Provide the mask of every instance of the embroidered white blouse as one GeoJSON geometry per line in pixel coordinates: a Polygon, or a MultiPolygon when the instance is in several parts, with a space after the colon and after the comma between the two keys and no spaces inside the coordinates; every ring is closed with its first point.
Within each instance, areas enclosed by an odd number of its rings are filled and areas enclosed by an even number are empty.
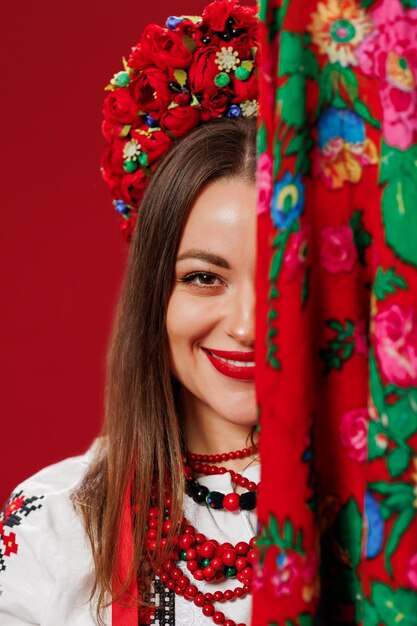
{"type": "MultiPolygon", "coordinates": [[[[84,455],[71,458],[45,468],[18,486],[0,518],[0,626],[96,626],[95,611],[89,601],[92,578],[92,560],[90,548],[79,517],[74,509],[70,496],[81,480],[92,458],[92,448],[84,455]]],[[[213,510],[197,504],[186,495],[184,513],[187,520],[202,533],[221,542],[249,541],[256,532],[256,511],[241,511],[233,513],[222,510],[213,510]]],[[[154,624],[166,623],[178,626],[212,626],[212,618],[205,617],[199,608],[181,597],[175,596],[174,603],[175,612],[159,622],[156,616],[154,624]]],[[[251,612],[250,596],[214,606],[237,623],[249,624],[251,612]]],[[[203,477],[198,481],[212,490],[229,493],[233,490],[230,474],[203,477]]],[[[259,466],[253,466],[242,473],[253,482],[259,482],[259,466]]],[[[225,590],[239,586],[235,579],[216,583],[216,589],[225,590]]],[[[212,591],[211,583],[193,581],[202,592],[212,591]]],[[[111,626],[111,608],[102,614],[105,625],[111,626]]]]}

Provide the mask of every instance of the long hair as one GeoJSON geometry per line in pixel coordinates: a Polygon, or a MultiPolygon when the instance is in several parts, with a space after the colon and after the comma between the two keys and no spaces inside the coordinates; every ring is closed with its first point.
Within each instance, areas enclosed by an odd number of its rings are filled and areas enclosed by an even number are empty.
{"type": "MultiPolygon", "coordinates": [[[[106,598],[119,599],[128,588],[133,578],[137,576],[140,597],[145,597],[150,585],[150,571],[145,552],[148,512],[154,491],[155,505],[159,510],[159,538],[161,534],[166,486],[170,489],[172,502],[170,542],[183,518],[183,457],[185,452],[184,437],[170,370],[166,326],[166,312],[172,288],[176,256],[186,218],[198,196],[207,184],[217,179],[234,178],[255,182],[256,152],[256,119],[239,118],[215,120],[199,127],[177,142],[165,156],[156,170],[142,201],[139,218],[130,248],[127,271],[117,312],[108,358],[104,427],[95,458],[73,499],[81,515],[92,548],[95,576],[91,597],[97,599],[97,615],[106,605],[106,598]],[[130,484],[132,495],[133,558],[129,574],[116,598],[112,591],[112,577],[116,561],[123,501],[130,484]]],[[[161,556],[156,556],[152,568],[161,566],[161,556]]]]}

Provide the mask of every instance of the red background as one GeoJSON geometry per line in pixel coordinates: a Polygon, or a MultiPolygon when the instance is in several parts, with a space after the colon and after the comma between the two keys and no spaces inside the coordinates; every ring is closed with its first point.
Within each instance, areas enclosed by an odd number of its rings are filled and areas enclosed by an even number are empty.
{"type": "Polygon", "coordinates": [[[118,231],[109,193],[100,178],[99,161],[104,144],[100,131],[103,88],[113,73],[122,68],[121,59],[137,41],[144,26],[150,21],[162,24],[167,16],[173,14],[199,14],[205,3],[201,0],[184,0],[149,2],[138,1],[74,0],[65,3],[48,0],[36,3],[27,1],[4,6],[0,56],[2,84],[1,113],[1,170],[2,176],[0,246],[2,320],[0,326],[1,376],[0,411],[1,419],[0,500],[4,501],[16,484],[45,465],[85,450],[98,432],[101,424],[105,353],[125,261],[126,245],[118,231]]]}

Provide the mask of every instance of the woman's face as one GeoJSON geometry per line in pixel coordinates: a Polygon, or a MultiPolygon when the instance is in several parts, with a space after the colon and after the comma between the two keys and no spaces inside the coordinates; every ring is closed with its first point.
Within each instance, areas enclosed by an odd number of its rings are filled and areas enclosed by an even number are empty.
{"type": "Polygon", "coordinates": [[[176,260],[175,281],[167,312],[167,324],[172,372],[182,385],[182,395],[186,409],[192,412],[193,418],[215,417],[240,426],[252,426],[257,421],[254,385],[254,348],[256,193],[255,184],[235,179],[222,179],[209,184],[201,193],[194,204],[185,225],[176,260]]]}

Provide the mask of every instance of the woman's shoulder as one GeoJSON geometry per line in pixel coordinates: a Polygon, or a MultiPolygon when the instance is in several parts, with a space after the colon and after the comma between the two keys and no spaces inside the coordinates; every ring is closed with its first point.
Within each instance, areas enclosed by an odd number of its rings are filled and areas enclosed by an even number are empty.
{"type": "Polygon", "coordinates": [[[56,585],[65,586],[65,582],[62,578],[63,568],[72,563],[82,571],[91,568],[91,557],[81,519],[75,508],[71,496],[81,482],[94,456],[95,443],[85,454],[68,458],[44,468],[18,485],[5,505],[0,517],[0,616],[21,617],[17,624],[38,623],[47,607],[47,596],[56,585]]]}
{"type": "Polygon", "coordinates": [[[81,481],[85,473],[93,458],[95,449],[97,442],[94,442],[92,446],[83,454],[76,456],[69,457],[56,463],[46,466],[20,483],[13,492],[22,491],[29,493],[37,493],[44,497],[50,497],[68,494],[76,488],[81,481]]]}

